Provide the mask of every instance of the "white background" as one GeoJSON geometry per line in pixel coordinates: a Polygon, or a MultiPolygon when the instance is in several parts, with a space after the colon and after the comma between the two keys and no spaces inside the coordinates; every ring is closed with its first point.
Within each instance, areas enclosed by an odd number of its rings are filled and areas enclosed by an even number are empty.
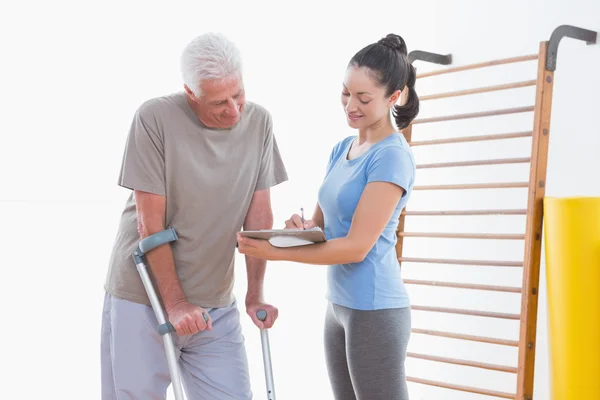
{"type": "MultiPolygon", "coordinates": [[[[312,210],[330,148],[351,132],[346,125],[339,97],[343,72],[350,57],[362,47],[392,31],[403,36],[411,49],[453,54],[455,65],[537,53],[540,40],[547,40],[555,27],[565,23],[600,31],[600,3],[594,0],[564,1],[473,1],[265,2],[232,2],[72,1],[3,3],[0,10],[1,72],[0,216],[2,337],[2,398],[100,399],[99,339],[103,288],[109,254],[127,192],[116,185],[125,138],[134,111],[145,99],[180,90],[179,53],[190,39],[206,31],[220,30],[237,42],[244,56],[247,99],[263,104],[273,114],[277,137],[291,180],[272,191],[276,226],[301,207],[312,210]]],[[[554,92],[547,196],[600,195],[598,150],[600,146],[600,131],[597,124],[600,48],[565,38],[560,47],[554,92]]],[[[331,399],[322,350],[325,267],[271,262],[266,279],[266,298],[280,308],[280,319],[270,333],[277,395],[281,399],[331,399]]],[[[407,239],[405,255],[522,260],[522,242],[485,243],[457,240],[407,239]]],[[[511,189],[485,193],[414,193],[409,209],[525,208],[525,189],[511,189]]],[[[519,313],[519,295],[410,287],[413,304],[471,308],[519,313]]],[[[412,376],[514,392],[515,375],[408,359],[407,371],[412,376]]],[[[420,94],[535,79],[535,61],[422,81],[417,88],[420,94]]],[[[528,156],[530,138],[509,141],[415,149],[418,163],[485,158],[528,156]]],[[[411,351],[517,366],[516,350],[413,335],[411,351]]],[[[520,270],[405,264],[404,277],[520,286],[520,270]]],[[[421,117],[534,104],[533,87],[505,92],[423,103],[421,117]]],[[[413,139],[531,130],[532,114],[414,127],[413,139]]],[[[518,323],[413,312],[413,326],[517,339],[518,323]]],[[[524,232],[524,217],[452,219],[418,218],[407,221],[407,231],[524,232]]],[[[527,180],[527,165],[419,171],[418,184],[527,180]]],[[[545,289],[541,279],[535,399],[549,399],[545,289]]],[[[259,332],[244,315],[243,324],[256,399],[266,399],[259,332]]],[[[476,399],[473,395],[410,384],[411,399],[476,399]]],[[[238,256],[236,294],[242,300],[245,292],[245,266],[238,256]]],[[[420,72],[433,68],[425,63],[417,63],[420,72]]]]}

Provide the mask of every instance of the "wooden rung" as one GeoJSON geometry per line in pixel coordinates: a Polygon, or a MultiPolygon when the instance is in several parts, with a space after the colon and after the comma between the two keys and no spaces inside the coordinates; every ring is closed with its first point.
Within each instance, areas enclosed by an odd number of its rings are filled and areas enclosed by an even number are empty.
{"type": "Polygon", "coordinates": [[[438,168],[458,167],[469,166],[497,165],[508,164],[529,163],[531,159],[530,157],[526,157],[522,158],[511,158],[501,159],[481,160],[465,161],[451,162],[437,163],[415,165],[417,169],[438,168]]]}
{"type": "Polygon", "coordinates": [[[526,132],[520,132],[499,134],[483,135],[473,136],[457,137],[444,139],[440,139],[421,141],[411,141],[410,144],[412,146],[435,145],[444,144],[461,143],[470,142],[487,141],[509,139],[531,137],[533,132],[528,131],[526,132]]]}
{"type": "Polygon", "coordinates": [[[399,262],[429,263],[436,264],[468,265],[483,266],[508,267],[522,267],[524,262],[516,261],[498,261],[476,260],[443,259],[424,258],[398,257],[399,262]]]}
{"type": "Polygon", "coordinates": [[[501,398],[510,399],[516,400],[516,394],[511,394],[509,393],[490,390],[447,383],[429,380],[418,378],[411,377],[407,377],[407,381],[420,384],[454,390],[477,394],[501,398]]]}
{"type": "Polygon", "coordinates": [[[527,87],[536,85],[537,80],[530,80],[518,82],[499,85],[468,89],[459,91],[448,92],[436,94],[419,96],[419,100],[422,101],[454,97],[467,95],[484,93],[496,91],[527,87]]]}
{"type": "Polygon", "coordinates": [[[524,107],[518,107],[506,109],[487,111],[478,112],[435,117],[425,118],[414,120],[412,123],[413,125],[418,124],[449,121],[466,119],[479,118],[491,116],[495,116],[513,114],[528,112],[534,112],[534,106],[526,106],[524,107]]]}
{"type": "Polygon", "coordinates": [[[467,239],[478,239],[501,240],[524,240],[526,235],[522,234],[488,234],[466,233],[442,233],[420,232],[398,232],[398,236],[405,237],[433,238],[467,239]]]}
{"type": "Polygon", "coordinates": [[[488,183],[466,184],[437,185],[432,185],[414,186],[412,190],[452,190],[475,189],[492,189],[515,188],[529,188],[529,182],[499,182],[497,183],[488,183]]]}
{"type": "Polygon", "coordinates": [[[517,373],[517,368],[509,366],[499,365],[477,362],[473,361],[457,359],[417,353],[408,352],[407,357],[451,364],[471,367],[490,370],[502,372],[517,373]]]}
{"type": "Polygon", "coordinates": [[[498,209],[494,210],[458,210],[436,211],[409,211],[403,210],[401,215],[410,216],[463,216],[486,215],[526,215],[527,211],[526,209],[498,209]]]}
{"type": "Polygon", "coordinates": [[[455,67],[442,69],[417,74],[417,79],[433,76],[463,71],[487,67],[527,61],[538,60],[538,54],[534,54],[532,55],[522,56],[490,61],[455,67]]]}
{"type": "Polygon", "coordinates": [[[404,283],[408,284],[429,286],[442,287],[456,288],[463,289],[469,289],[489,291],[495,291],[511,293],[521,293],[521,288],[517,287],[502,286],[460,283],[450,282],[430,281],[420,280],[404,279],[404,283]]]}
{"type": "Polygon", "coordinates": [[[501,345],[514,347],[518,347],[519,343],[516,341],[501,339],[469,335],[454,333],[438,331],[423,329],[413,328],[411,331],[412,333],[419,334],[463,340],[484,343],[501,345]]]}
{"type": "Polygon", "coordinates": [[[447,308],[441,307],[422,306],[414,305],[410,307],[412,310],[442,313],[465,315],[473,316],[494,318],[516,320],[520,320],[520,314],[515,314],[503,313],[483,311],[462,309],[447,308]]]}

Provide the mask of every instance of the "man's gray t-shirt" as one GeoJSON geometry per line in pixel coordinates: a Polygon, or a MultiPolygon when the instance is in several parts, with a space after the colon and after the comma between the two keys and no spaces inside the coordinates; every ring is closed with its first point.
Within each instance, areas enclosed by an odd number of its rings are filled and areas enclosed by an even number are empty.
{"type": "MultiPolygon", "coordinates": [[[[234,268],[236,232],[241,231],[254,191],[269,188],[287,180],[287,174],[273,133],[271,116],[264,108],[247,101],[240,120],[232,129],[211,129],[203,125],[191,109],[184,92],[148,100],[136,111],[127,141],[118,183],[122,187],[166,196],[166,228],[174,228],[179,239],[171,244],[178,276],[187,299],[190,303],[208,308],[229,306],[233,302],[234,268]]],[[[134,195],[132,191],[122,214],[111,258],[105,289],[114,296],[139,303],[150,304],[132,257],[133,252],[140,240],[134,195]]]]}

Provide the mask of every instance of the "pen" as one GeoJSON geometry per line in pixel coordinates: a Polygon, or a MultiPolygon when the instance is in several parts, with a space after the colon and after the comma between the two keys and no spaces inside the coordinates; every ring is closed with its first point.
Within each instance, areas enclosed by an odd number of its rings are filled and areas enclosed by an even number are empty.
{"type": "Polygon", "coordinates": [[[304,210],[302,207],[301,209],[301,219],[303,227],[304,230],[305,228],[304,226],[305,222],[304,214],[304,210]]]}

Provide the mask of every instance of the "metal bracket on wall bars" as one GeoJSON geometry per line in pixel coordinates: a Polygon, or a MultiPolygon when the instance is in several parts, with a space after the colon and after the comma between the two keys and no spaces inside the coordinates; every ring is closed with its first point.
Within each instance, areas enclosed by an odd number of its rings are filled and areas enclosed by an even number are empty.
{"type": "Polygon", "coordinates": [[[569,25],[561,25],[554,30],[549,40],[546,63],[546,69],[550,71],[555,71],[556,67],[559,43],[563,37],[568,37],[584,41],[589,45],[596,43],[597,37],[597,32],[569,25]]]}
{"type": "Polygon", "coordinates": [[[431,63],[443,65],[450,65],[452,62],[452,55],[450,54],[443,55],[424,51],[418,50],[412,50],[408,55],[409,62],[412,64],[414,61],[419,60],[431,63]]]}

